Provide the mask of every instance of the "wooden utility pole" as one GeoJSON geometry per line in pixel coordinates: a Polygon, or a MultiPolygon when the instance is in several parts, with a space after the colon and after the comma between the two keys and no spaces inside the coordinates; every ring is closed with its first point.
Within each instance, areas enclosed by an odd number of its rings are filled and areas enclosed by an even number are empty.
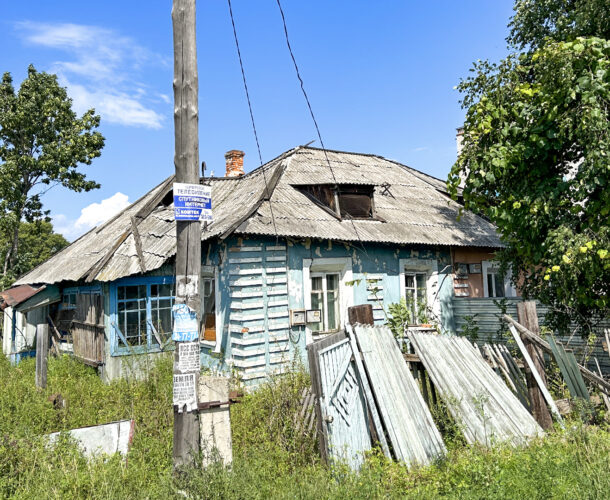
{"type": "MultiPolygon", "coordinates": [[[[529,396],[531,403],[532,413],[536,421],[545,429],[552,427],[552,419],[546,404],[544,396],[527,362],[524,367],[529,396]]],[[[536,303],[532,301],[517,303],[518,320],[520,324],[537,335],[539,335],[540,331],[536,308],[536,303]]],[[[520,336],[528,353],[532,359],[542,382],[546,386],[547,382],[542,351],[527,338],[523,335],[520,336]]]]}
{"type": "Polygon", "coordinates": [[[38,324],[36,327],[36,369],[35,371],[36,387],[41,388],[46,388],[47,382],[47,367],[48,359],[49,337],[49,328],[48,324],[38,324]]]}
{"type": "MultiPolygon", "coordinates": [[[[175,154],[174,160],[177,183],[199,184],[198,125],[198,80],[196,46],[195,0],[173,0],[172,16],[174,51],[174,78],[173,82],[174,94],[175,154]]],[[[201,225],[199,221],[176,221],[177,231],[176,274],[176,304],[185,304],[197,314],[197,322],[199,325],[200,307],[199,283],[201,263],[201,225]]],[[[174,467],[178,468],[192,463],[200,448],[198,411],[196,399],[194,409],[186,412],[174,405],[174,430],[173,447],[174,467]]],[[[174,384],[176,384],[176,375],[184,373],[180,368],[180,345],[185,342],[176,342],[174,365],[174,384]]],[[[197,388],[199,369],[195,376],[195,388],[197,388]]]]}

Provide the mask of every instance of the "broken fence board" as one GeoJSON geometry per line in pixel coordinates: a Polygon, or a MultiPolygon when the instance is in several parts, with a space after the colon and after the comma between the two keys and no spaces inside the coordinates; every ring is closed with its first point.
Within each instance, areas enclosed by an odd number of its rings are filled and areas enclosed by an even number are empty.
{"type": "Polygon", "coordinates": [[[354,331],[357,342],[362,352],[363,359],[388,437],[397,459],[412,465],[417,464],[426,465],[447,452],[441,436],[424,401],[421,393],[413,377],[404,360],[394,336],[387,327],[356,325],[354,331]]]}
{"type": "Polygon", "coordinates": [[[535,366],[533,361],[521,339],[519,334],[513,324],[509,324],[509,328],[518,346],[536,381],[548,405],[562,427],[565,427],[563,420],[556,405],[555,404],[553,399],[541,378],[535,366]]]}

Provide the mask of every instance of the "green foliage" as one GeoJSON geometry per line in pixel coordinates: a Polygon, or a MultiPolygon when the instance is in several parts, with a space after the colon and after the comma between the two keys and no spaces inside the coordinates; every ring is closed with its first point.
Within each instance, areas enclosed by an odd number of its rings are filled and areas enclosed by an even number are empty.
{"type": "Polygon", "coordinates": [[[72,109],[72,102],[65,89],[58,84],[56,76],[44,72],[38,73],[31,64],[28,69],[28,77],[22,83],[19,90],[15,91],[10,73],[5,73],[0,84],[0,232],[11,245],[5,252],[3,275],[7,275],[9,269],[15,265],[19,248],[19,226],[22,221],[31,222],[47,218],[48,212],[43,209],[41,196],[56,184],[77,192],[88,191],[100,187],[97,183],[87,179],[80,169],[80,165],[89,165],[100,153],[104,145],[104,137],[95,129],[99,126],[100,118],[92,109],[86,112],[79,118],[72,109]]]}
{"type": "Polygon", "coordinates": [[[608,166],[610,150],[610,41],[601,37],[607,37],[609,24],[600,20],[609,18],[610,4],[596,1],[539,0],[517,2],[510,41],[519,47],[529,44],[531,51],[521,54],[512,54],[497,65],[485,61],[475,64],[472,76],[461,82],[462,104],[467,110],[462,153],[453,167],[448,182],[455,195],[463,177],[465,207],[485,216],[497,226],[507,247],[499,256],[505,267],[510,265],[524,296],[538,299],[551,307],[546,321],[556,329],[564,329],[570,320],[578,321],[587,335],[596,322],[610,313],[610,188],[610,170],[608,166]]]}
{"type": "Polygon", "coordinates": [[[116,499],[226,498],[483,498],[604,498],[610,488],[610,433],[607,429],[590,427],[572,421],[565,432],[553,432],[524,448],[497,446],[490,450],[465,446],[459,435],[459,428],[439,405],[437,419],[450,446],[448,457],[428,467],[409,470],[402,465],[387,460],[376,451],[370,452],[359,474],[340,465],[329,469],[321,464],[312,439],[295,432],[294,421],[300,404],[301,392],[309,383],[307,375],[301,369],[273,379],[231,407],[234,453],[234,462],[230,470],[219,464],[190,470],[176,478],[172,473],[171,355],[160,359],[144,381],[120,380],[105,386],[93,370],[67,357],[49,360],[48,390],[37,390],[34,386],[34,360],[23,361],[18,367],[10,366],[6,358],[0,357],[0,485],[0,498],[116,499]],[[123,418],[135,418],[136,426],[134,440],[126,462],[117,456],[86,460],[66,437],[56,447],[45,447],[40,434],[106,422],[123,418]],[[60,392],[67,401],[67,407],[56,409],[47,397],[60,392]]]}
{"type": "Polygon", "coordinates": [[[479,336],[480,327],[477,320],[477,313],[476,314],[463,316],[464,323],[461,328],[458,334],[466,337],[472,341],[478,340],[479,336]]]}
{"type": "MultiPolygon", "coordinates": [[[[70,243],[60,234],[54,232],[52,224],[43,220],[30,223],[22,222],[19,227],[19,249],[13,267],[9,269],[6,275],[0,277],[0,288],[5,289],[9,287],[16,278],[18,276],[27,272],[45,261],[54,254],[70,243]]],[[[6,235],[0,234],[0,262],[4,262],[7,253],[11,247],[12,241],[5,238],[6,235]]]]}
{"type": "Polygon", "coordinates": [[[605,0],[517,0],[514,7],[515,14],[508,26],[512,29],[507,41],[513,46],[520,49],[530,48],[534,50],[541,47],[547,40],[560,41],[570,41],[578,37],[596,36],[606,39],[610,39],[610,4],[605,0]]]}
{"type": "Polygon", "coordinates": [[[430,311],[427,305],[426,301],[420,301],[415,309],[412,299],[401,298],[399,302],[388,305],[389,314],[385,316],[387,324],[396,337],[403,337],[406,325],[420,324],[431,324],[435,323],[431,320],[430,311]]]}

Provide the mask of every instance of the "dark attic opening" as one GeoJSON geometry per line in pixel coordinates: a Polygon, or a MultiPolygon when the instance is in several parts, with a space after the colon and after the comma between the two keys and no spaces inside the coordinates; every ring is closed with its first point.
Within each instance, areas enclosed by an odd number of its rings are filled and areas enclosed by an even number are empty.
{"type": "Polygon", "coordinates": [[[317,204],[339,219],[376,219],[374,207],[374,200],[373,196],[374,190],[374,185],[344,184],[340,185],[324,184],[308,185],[294,186],[300,191],[317,204]]]}

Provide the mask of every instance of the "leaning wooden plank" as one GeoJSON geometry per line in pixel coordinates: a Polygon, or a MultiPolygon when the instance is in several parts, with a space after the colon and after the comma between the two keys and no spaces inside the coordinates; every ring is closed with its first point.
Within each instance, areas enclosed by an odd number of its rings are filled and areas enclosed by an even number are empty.
{"type": "Polygon", "coordinates": [[[91,268],[86,277],[85,280],[86,283],[92,282],[114,255],[116,251],[127,238],[131,233],[131,229],[124,231],[102,258],[91,268]]]}
{"type": "MultiPolygon", "coordinates": [[[[605,404],[608,411],[610,411],[610,399],[606,394],[602,393],[602,396],[605,404]]],[[[598,372],[602,377],[602,372],[596,356],[594,358],[598,372]]]]}
{"type": "Polygon", "coordinates": [[[419,464],[427,464],[446,453],[446,449],[428,408],[391,332],[387,327],[358,325],[354,329],[356,339],[362,353],[365,368],[385,427],[396,458],[410,465],[419,464]]]}
{"type": "Polygon", "coordinates": [[[519,333],[513,324],[509,324],[509,328],[526,362],[532,371],[532,373],[546,401],[555,417],[562,427],[565,427],[563,420],[551,395],[545,385],[542,381],[535,366],[520,337],[519,333]]]}
{"type": "Polygon", "coordinates": [[[566,355],[566,357],[568,368],[571,372],[572,376],[576,386],[577,386],[581,397],[589,402],[590,397],[589,393],[587,389],[582,376],[578,369],[578,364],[574,355],[572,351],[568,352],[562,347],[566,355]]]}
{"type": "Polygon", "coordinates": [[[367,406],[369,411],[383,452],[386,457],[391,458],[389,449],[377,407],[368,380],[356,342],[354,334],[351,325],[347,324],[346,328],[354,355],[355,365],[364,393],[367,402],[367,406]]]}
{"type": "Polygon", "coordinates": [[[502,358],[508,369],[517,388],[517,396],[526,409],[530,410],[531,406],[526,384],[523,376],[515,362],[511,354],[505,346],[500,346],[496,343],[495,347],[498,355],[502,358]]]}
{"type": "MultiPolygon", "coordinates": [[[[514,325],[518,331],[529,338],[532,342],[536,343],[539,347],[547,352],[547,353],[552,354],[549,344],[543,339],[520,324],[507,314],[501,316],[510,324],[514,325]]],[[[578,364],[579,370],[586,379],[599,386],[600,389],[607,394],[610,395],[610,383],[606,381],[601,377],[592,372],[582,365],[578,364]]]]}
{"type": "Polygon", "coordinates": [[[146,268],[143,254],[141,237],[138,229],[137,222],[134,216],[130,216],[131,225],[132,233],[133,233],[136,250],[142,273],[146,273],[146,268]]]}

